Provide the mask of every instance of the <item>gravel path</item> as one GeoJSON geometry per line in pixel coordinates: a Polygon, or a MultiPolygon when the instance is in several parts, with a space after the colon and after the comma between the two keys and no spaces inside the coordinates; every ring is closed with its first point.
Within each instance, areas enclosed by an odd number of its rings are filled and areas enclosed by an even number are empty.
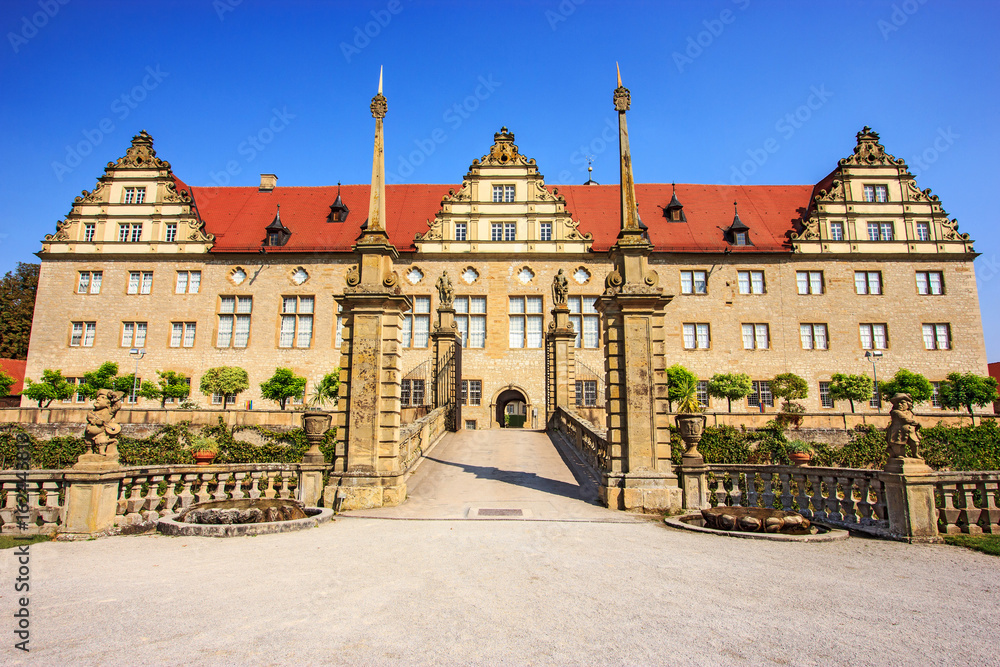
{"type": "MultiPolygon", "coordinates": [[[[31,654],[12,648],[14,550],[0,553],[0,617],[4,618],[2,664],[217,665],[227,664],[690,664],[917,665],[1000,664],[996,627],[1000,627],[1000,559],[949,546],[916,546],[856,538],[837,543],[793,544],[736,539],[678,531],[653,521],[547,520],[535,521],[340,517],[332,523],[298,533],[227,539],[142,536],[31,545],[31,654]]],[[[444,447],[431,457],[455,459],[444,447]]],[[[583,501],[557,495],[553,504],[583,501]]]]}

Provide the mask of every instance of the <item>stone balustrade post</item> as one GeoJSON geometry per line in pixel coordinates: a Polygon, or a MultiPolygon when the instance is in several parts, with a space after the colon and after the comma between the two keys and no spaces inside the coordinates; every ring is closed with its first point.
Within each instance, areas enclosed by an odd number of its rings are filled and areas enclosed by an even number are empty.
{"type": "Polygon", "coordinates": [[[895,537],[913,543],[935,543],[943,541],[938,532],[938,513],[935,502],[935,472],[919,458],[893,457],[887,463],[884,471],[879,476],[884,486],[890,533],[895,537]]]}
{"type": "Polygon", "coordinates": [[[705,509],[711,506],[708,485],[708,468],[702,459],[700,463],[689,463],[685,460],[677,470],[683,494],[682,498],[683,508],[687,510],[696,510],[705,509]]]}
{"type": "Polygon", "coordinates": [[[546,334],[546,425],[552,420],[557,407],[568,409],[575,404],[575,349],[574,344],[577,333],[569,322],[569,308],[563,303],[554,307],[551,312],[553,319],[546,334]]]}
{"type": "Polygon", "coordinates": [[[66,488],[65,505],[61,535],[69,539],[81,539],[97,535],[109,530],[114,526],[116,516],[122,473],[115,470],[88,470],[86,465],[79,464],[65,473],[66,488]]]}

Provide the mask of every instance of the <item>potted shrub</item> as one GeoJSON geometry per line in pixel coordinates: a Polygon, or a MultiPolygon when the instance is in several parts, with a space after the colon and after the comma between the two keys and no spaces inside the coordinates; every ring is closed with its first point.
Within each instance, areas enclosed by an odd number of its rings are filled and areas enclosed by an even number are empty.
{"type": "Polygon", "coordinates": [[[801,466],[807,466],[811,459],[814,449],[812,445],[801,440],[790,440],[787,444],[785,448],[789,458],[794,465],[801,466]]]}
{"type": "Polygon", "coordinates": [[[208,437],[193,437],[191,443],[191,447],[192,455],[198,465],[208,465],[212,463],[218,454],[219,448],[218,442],[214,438],[208,437]]]}
{"type": "Polygon", "coordinates": [[[697,397],[697,380],[692,378],[680,378],[674,388],[674,400],[676,404],[678,413],[675,420],[686,448],[683,458],[685,465],[698,465],[704,462],[703,457],[698,450],[697,446],[703,434],[707,416],[701,414],[702,408],[697,397]]]}

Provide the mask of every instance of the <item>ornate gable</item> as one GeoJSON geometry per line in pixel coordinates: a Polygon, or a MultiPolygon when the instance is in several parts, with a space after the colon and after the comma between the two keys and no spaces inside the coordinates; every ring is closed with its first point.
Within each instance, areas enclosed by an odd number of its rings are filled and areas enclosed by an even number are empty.
{"type": "Polygon", "coordinates": [[[547,188],[534,160],[522,155],[514,141],[514,134],[504,127],[494,135],[494,142],[487,154],[473,161],[459,189],[452,189],[442,198],[441,207],[433,219],[427,221],[428,231],[417,235],[415,242],[420,252],[492,252],[504,254],[570,252],[588,252],[593,238],[578,231],[579,224],[565,209],[565,198],[547,188]]]}

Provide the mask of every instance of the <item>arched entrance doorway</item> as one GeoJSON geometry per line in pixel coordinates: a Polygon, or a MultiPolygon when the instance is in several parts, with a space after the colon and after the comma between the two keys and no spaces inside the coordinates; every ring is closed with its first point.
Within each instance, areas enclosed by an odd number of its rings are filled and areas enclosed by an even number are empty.
{"type": "Polygon", "coordinates": [[[531,426],[530,417],[531,407],[522,389],[509,386],[497,394],[492,402],[494,425],[501,427],[516,427],[531,426]]]}

